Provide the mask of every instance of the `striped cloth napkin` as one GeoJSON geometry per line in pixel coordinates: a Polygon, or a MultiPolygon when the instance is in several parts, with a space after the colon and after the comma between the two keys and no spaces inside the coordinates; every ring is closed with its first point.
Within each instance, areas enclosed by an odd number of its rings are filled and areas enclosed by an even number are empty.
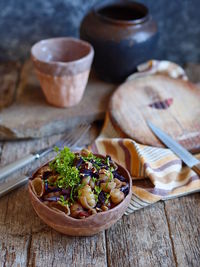
{"type": "MultiPolygon", "coordinates": [[[[122,138],[113,126],[108,113],[106,115],[103,129],[100,135],[92,145],[91,149],[93,153],[108,154],[117,162],[129,170],[133,180],[131,203],[125,213],[126,215],[157,202],[157,201],[169,199],[200,191],[200,177],[188,167],[182,165],[182,161],[171,151],[169,149],[153,147],[139,144],[128,138],[122,138]]],[[[144,75],[152,75],[155,73],[163,73],[174,78],[180,78],[187,80],[184,70],[179,66],[171,62],[165,61],[157,61],[153,60],[139,66],[138,71],[140,72],[132,75],[127,79],[135,79],[139,76],[144,75]]],[[[195,156],[200,158],[200,154],[195,156]]]]}

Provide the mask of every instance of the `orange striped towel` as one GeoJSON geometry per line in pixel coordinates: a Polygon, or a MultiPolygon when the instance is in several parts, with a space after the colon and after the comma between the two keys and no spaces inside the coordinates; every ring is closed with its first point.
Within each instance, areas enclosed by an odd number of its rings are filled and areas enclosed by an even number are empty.
{"type": "MultiPolygon", "coordinates": [[[[169,149],[152,147],[136,143],[135,141],[128,138],[120,138],[120,134],[114,128],[108,114],[107,114],[102,132],[95,142],[92,144],[91,149],[94,153],[108,154],[117,162],[129,170],[133,180],[132,193],[132,197],[130,205],[125,214],[127,215],[137,210],[152,204],[160,200],[164,200],[180,196],[186,195],[190,193],[200,191],[200,177],[193,171],[187,167],[182,165],[182,161],[169,149]]],[[[177,66],[180,75],[186,79],[186,77],[183,70],[179,71],[181,67],[177,66]]],[[[174,64],[169,62],[169,67],[173,66],[173,75],[175,75],[176,65],[174,68],[174,64]]],[[[159,69],[159,62],[156,60],[158,71],[159,69]]],[[[170,68],[167,69],[169,76],[170,74],[170,68]]],[[[200,154],[195,156],[200,158],[200,154]]],[[[181,78],[178,74],[177,77],[181,78]]]]}

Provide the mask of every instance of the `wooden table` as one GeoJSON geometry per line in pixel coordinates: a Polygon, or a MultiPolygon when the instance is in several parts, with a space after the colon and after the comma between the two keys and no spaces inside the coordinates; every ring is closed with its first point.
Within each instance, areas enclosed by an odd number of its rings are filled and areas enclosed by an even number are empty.
{"type": "MultiPolygon", "coordinates": [[[[56,266],[60,267],[65,266],[117,266],[121,267],[132,266],[139,266],[143,267],[156,266],[178,266],[182,267],[189,266],[200,266],[200,197],[199,193],[159,203],[136,212],[129,216],[125,216],[107,231],[102,232],[95,236],[91,237],[69,237],[58,233],[47,226],[41,221],[35,213],[30,203],[26,186],[16,190],[0,199],[0,266],[56,266]]],[[[27,154],[41,148],[46,147],[58,140],[62,136],[58,135],[37,140],[32,140],[5,142],[0,142],[0,167],[15,160],[23,155],[27,154]]],[[[95,123],[85,139],[83,143],[89,143],[97,136],[100,130],[100,126],[95,123]]],[[[17,172],[12,176],[17,176],[39,166],[42,162],[35,162],[32,166],[28,166],[25,170],[17,172]]],[[[46,157],[43,161],[47,161],[46,157]]],[[[11,175],[8,179],[12,179],[11,175]]]]}

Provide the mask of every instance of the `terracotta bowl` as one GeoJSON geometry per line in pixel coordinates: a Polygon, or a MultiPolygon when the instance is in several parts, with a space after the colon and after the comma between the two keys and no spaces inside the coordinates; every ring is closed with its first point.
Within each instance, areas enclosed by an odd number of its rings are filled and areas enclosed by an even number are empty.
{"type": "MultiPolygon", "coordinates": [[[[28,188],[31,201],[33,207],[38,216],[48,225],[57,231],[67,235],[76,236],[90,236],[96,234],[101,231],[107,229],[120,219],[129,205],[130,203],[132,192],[131,193],[132,184],[132,180],[128,171],[117,163],[119,171],[129,183],[130,187],[129,188],[129,193],[122,202],[113,208],[107,211],[101,212],[90,216],[84,219],[76,219],[66,215],[63,213],[57,212],[44,204],[39,200],[33,192],[31,186],[31,182],[30,180],[28,188]]],[[[103,156],[95,154],[99,157],[103,157],[103,156]]]]}
{"type": "Polygon", "coordinates": [[[40,41],[34,45],[31,50],[31,56],[35,67],[36,73],[47,101],[49,103],[58,107],[67,107],[75,105],[79,103],[83,95],[87,82],[94,54],[93,47],[88,43],[74,38],[63,37],[59,38],[54,38],[40,41]]]}

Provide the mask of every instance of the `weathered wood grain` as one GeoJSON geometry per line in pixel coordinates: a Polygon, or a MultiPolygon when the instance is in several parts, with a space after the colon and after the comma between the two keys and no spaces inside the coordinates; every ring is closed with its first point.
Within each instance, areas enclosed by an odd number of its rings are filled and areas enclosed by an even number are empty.
{"type": "Polygon", "coordinates": [[[14,191],[10,194],[6,195],[4,198],[0,199],[0,214],[2,215],[0,218],[0,266],[26,266],[28,257],[30,238],[31,240],[31,232],[36,232],[45,230],[46,226],[39,219],[34,213],[29,200],[27,192],[26,186],[14,191]]]}
{"type": "MultiPolygon", "coordinates": [[[[0,199],[0,252],[0,266],[26,266],[29,246],[32,231],[39,231],[46,227],[39,219],[34,213],[29,200],[26,186],[16,190],[0,199]]],[[[16,142],[12,142],[2,143],[1,152],[2,150],[0,166],[4,166],[3,165],[13,161],[21,156],[26,154],[37,149],[41,146],[46,146],[49,140],[48,140],[38,142],[36,141],[16,142]]],[[[30,169],[31,166],[29,166],[25,169],[20,171],[9,177],[7,180],[11,179],[15,176],[20,175],[30,169]]],[[[35,165],[40,163],[38,162],[31,167],[37,166],[35,165]]]]}
{"type": "Polygon", "coordinates": [[[193,267],[191,266],[200,267],[200,197],[199,193],[197,193],[192,195],[179,198],[171,200],[165,202],[165,209],[170,232],[171,239],[173,243],[174,251],[176,256],[177,266],[186,266],[193,267]]]}
{"type": "Polygon", "coordinates": [[[12,235],[8,235],[5,228],[4,233],[1,229],[1,233],[0,252],[0,265],[3,266],[7,267],[14,266],[26,266],[27,260],[27,251],[29,243],[29,236],[17,236],[13,237],[12,235]]]}
{"type": "Polygon", "coordinates": [[[4,204],[4,209],[1,210],[2,217],[0,223],[0,241],[1,247],[0,260],[0,264],[7,266],[17,266],[18,263],[21,266],[96,266],[106,266],[105,238],[103,233],[90,238],[71,238],[60,234],[52,230],[41,221],[32,208],[27,192],[26,186],[17,190],[5,197],[7,203],[1,203],[0,199],[0,208],[4,204]]]}
{"type": "Polygon", "coordinates": [[[67,267],[73,266],[77,267],[82,266],[97,266],[102,267],[106,266],[105,238],[103,232],[97,235],[89,238],[81,238],[69,237],[59,234],[53,230],[47,232],[43,231],[32,235],[32,238],[30,248],[30,254],[28,264],[28,266],[39,266],[43,267],[50,266],[67,267]]]}
{"type": "Polygon", "coordinates": [[[112,227],[106,231],[108,266],[127,266],[143,267],[160,266],[164,267],[167,266],[171,267],[176,266],[169,234],[168,227],[163,207],[163,203],[159,203],[151,207],[138,211],[131,215],[126,216],[112,227]]]}
{"type": "Polygon", "coordinates": [[[7,63],[1,63],[0,66],[0,109],[7,107],[12,104],[15,98],[16,90],[19,77],[20,64],[16,62],[9,62],[7,63]]]}

